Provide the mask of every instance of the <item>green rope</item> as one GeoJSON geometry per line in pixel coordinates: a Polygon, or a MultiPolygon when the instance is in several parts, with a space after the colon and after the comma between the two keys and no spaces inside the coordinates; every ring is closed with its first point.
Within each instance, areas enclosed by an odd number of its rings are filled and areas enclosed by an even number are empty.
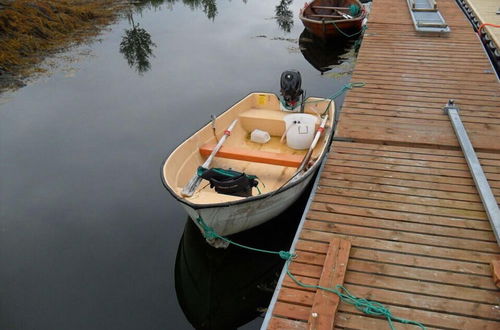
{"type": "Polygon", "coordinates": [[[295,283],[301,287],[307,288],[318,289],[333,293],[339,296],[341,301],[352,305],[358,310],[368,315],[385,317],[389,324],[391,330],[396,330],[393,321],[399,322],[405,324],[410,324],[415,325],[424,330],[427,328],[422,323],[397,317],[393,315],[387,307],[378,302],[362,298],[359,298],[350,293],[346,288],[341,285],[336,285],[335,288],[324,287],[319,285],[312,285],[306,284],[300,281],[290,272],[289,267],[291,260],[288,260],[286,266],[286,273],[295,283]]]}
{"type": "Polygon", "coordinates": [[[214,229],[205,223],[201,216],[200,216],[195,220],[200,226],[203,230],[203,234],[206,239],[212,239],[217,238],[222,240],[227,243],[246,249],[253,251],[271,254],[278,255],[285,260],[292,260],[296,256],[287,251],[273,251],[255,248],[240,244],[233,241],[216,233],[214,229]]]}
{"type": "Polygon", "coordinates": [[[330,96],[327,98],[333,100],[336,98],[341,95],[348,90],[352,89],[353,88],[358,88],[363,87],[367,84],[364,82],[355,82],[353,83],[349,83],[344,85],[341,89],[331,96],[330,96]]]}
{"type": "Polygon", "coordinates": [[[402,323],[415,325],[424,330],[427,328],[424,325],[418,322],[405,319],[393,316],[389,309],[380,303],[366,299],[357,297],[351,294],[346,288],[341,285],[337,285],[333,288],[324,287],[319,285],[312,285],[306,284],[297,279],[289,270],[289,264],[298,256],[288,251],[273,251],[255,248],[237,243],[217,234],[214,229],[206,224],[200,215],[196,220],[197,224],[202,228],[204,237],[207,239],[212,239],[217,238],[222,240],[227,243],[246,249],[253,251],[277,255],[286,261],[285,267],[287,275],[299,286],[305,288],[318,289],[333,293],[339,296],[340,300],[346,303],[354,305],[356,309],[368,315],[385,317],[389,324],[391,330],[396,330],[393,321],[402,323]]]}
{"type": "Polygon", "coordinates": [[[343,35],[344,37],[349,38],[359,35],[364,32],[367,28],[367,25],[363,25],[361,29],[358,31],[352,34],[348,34],[343,31],[337,26],[335,22],[332,22],[332,23],[339,33],[343,35]]]}
{"type": "MultiPolygon", "coordinates": [[[[358,88],[363,87],[367,84],[364,82],[356,82],[352,83],[348,83],[346,84],[334,94],[324,99],[317,100],[311,101],[305,101],[303,102],[308,104],[312,103],[315,103],[324,102],[325,99],[329,99],[333,101],[348,90],[355,88],[358,88]]],[[[330,107],[331,103],[329,102],[326,108],[322,114],[319,116],[323,117],[328,111],[330,107]]],[[[279,100],[280,102],[286,109],[291,110],[293,109],[288,108],[284,101],[280,96],[279,100]]]]}
{"type": "MultiPolygon", "coordinates": [[[[348,90],[355,88],[358,88],[363,87],[367,84],[364,82],[354,82],[352,83],[348,83],[346,84],[334,94],[325,98],[326,99],[334,100],[348,90]]],[[[315,103],[324,102],[324,98],[319,100],[309,101],[305,101],[305,103],[315,103]]]]}
{"type": "MultiPolygon", "coordinates": [[[[325,99],[329,99],[333,101],[348,90],[355,88],[358,88],[363,87],[367,84],[364,82],[356,82],[352,83],[348,83],[346,84],[334,94],[326,98],[325,99]]],[[[330,101],[324,111],[320,116],[323,117],[328,111],[330,107],[331,103],[330,101]]],[[[305,103],[315,103],[324,102],[324,99],[320,99],[320,100],[309,101],[305,101],[305,103]]]]}

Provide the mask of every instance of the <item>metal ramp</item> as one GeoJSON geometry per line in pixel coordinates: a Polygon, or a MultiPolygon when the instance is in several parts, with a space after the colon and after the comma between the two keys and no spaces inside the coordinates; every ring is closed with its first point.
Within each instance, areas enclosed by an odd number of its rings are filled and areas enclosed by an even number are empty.
{"type": "Polygon", "coordinates": [[[408,5],[410,12],[416,31],[420,32],[431,33],[449,33],[450,29],[438,9],[435,0],[407,0],[408,5]]]}

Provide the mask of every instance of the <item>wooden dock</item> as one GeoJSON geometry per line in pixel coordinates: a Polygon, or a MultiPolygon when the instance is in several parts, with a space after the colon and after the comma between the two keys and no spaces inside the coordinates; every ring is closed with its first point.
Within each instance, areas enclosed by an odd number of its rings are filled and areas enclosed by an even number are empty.
{"type": "MultiPolygon", "coordinates": [[[[491,277],[490,261],[500,258],[500,250],[449,119],[441,110],[448,100],[454,98],[461,110],[461,116],[496,198],[500,203],[500,84],[476,35],[454,0],[438,0],[439,9],[452,30],[448,36],[419,35],[415,33],[405,0],[378,0],[373,3],[366,34],[361,46],[352,82],[366,81],[366,86],[349,92],[344,103],[336,135],[346,142],[335,141],[320,178],[319,185],[296,240],[295,248],[298,258],[291,263],[290,272],[307,284],[318,284],[321,280],[329,243],[338,238],[348,240],[351,245],[344,284],[356,296],[378,301],[388,306],[394,315],[423,323],[429,329],[500,329],[500,294],[491,277]]],[[[287,276],[283,275],[262,327],[270,329],[305,329],[320,328],[309,324],[317,290],[300,288],[287,276]]],[[[389,329],[387,321],[382,318],[364,315],[352,306],[341,302],[334,317],[334,329],[389,329]]],[[[395,323],[396,329],[417,329],[416,326],[395,323]]]]}

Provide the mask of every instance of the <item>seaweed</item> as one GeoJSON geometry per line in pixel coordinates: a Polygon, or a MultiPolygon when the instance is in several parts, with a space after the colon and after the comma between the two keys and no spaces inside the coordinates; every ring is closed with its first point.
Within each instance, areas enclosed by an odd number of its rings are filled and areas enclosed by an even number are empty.
{"type": "Polygon", "coordinates": [[[115,19],[123,6],[128,3],[123,0],[24,0],[0,0],[0,89],[5,88],[20,87],[22,78],[41,70],[35,65],[42,61],[45,56],[75,44],[81,43],[98,34],[101,29],[115,19]]]}

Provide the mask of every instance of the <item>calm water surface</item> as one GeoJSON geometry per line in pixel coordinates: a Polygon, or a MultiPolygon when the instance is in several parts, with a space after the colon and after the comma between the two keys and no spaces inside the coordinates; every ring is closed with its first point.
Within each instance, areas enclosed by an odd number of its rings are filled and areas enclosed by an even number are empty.
{"type": "MultiPolygon", "coordinates": [[[[186,226],[186,237],[181,241],[187,216],[161,185],[159,166],[171,150],[209,120],[210,113],[220,113],[252,91],[279,92],[279,76],[282,71],[293,68],[302,72],[303,86],[309,96],[330,96],[349,80],[349,62],[340,65],[337,55],[349,57],[351,44],[316,45],[305,35],[297,14],[304,2],[240,0],[157,1],[145,2],[103,33],[100,41],[74,49],[68,54],[90,53],[74,63],[64,63],[51,75],[3,97],[0,106],[0,329],[193,329],[180,306],[189,310],[188,317],[194,323],[191,310],[202,309],[219,300],[219,306],[231,305],[231,300],[216,294],[223,289],[209,291],[212,298],[192,308],[188,298],[204,291],[197,283],[190,283],[181,267],[186,265],[186,256],[194,253],[201,259],[188,258],[191,275],[207,272],[217,287],[229,272],[246,273],[249,269],[227,266],[236,260],[251,260],[250,265],[268,265],[269,273],[256,275],[256,279],[244,278],[246,285],[271,286],[265,291],[269,299],[273,283],[269,274],[279,272],[280,266],[244,253],[235,256],[235,252],[185,251],[186,246],[198,246],[192,228],[186,226]]],[[[220,307],[221,318],[241,318],[233,326],[255,317],[240,311],[232,313],[220,307]]],[[[261,233],[241,238],[251,244],[262,245],[273,238],[261,233]]],[[[234,289],[234,304],[253,295],[252,291],[241,293],[234,289]]],[[[287,246],[294,231],[289,228],[278,244],[287,246]]],[[[258,318],[243,327],[247,329],[258,329],[263,318],[258,318]]],[[[293,229],[300,211],[294,210],[295,218],[289,221],[293,229]]]]}

